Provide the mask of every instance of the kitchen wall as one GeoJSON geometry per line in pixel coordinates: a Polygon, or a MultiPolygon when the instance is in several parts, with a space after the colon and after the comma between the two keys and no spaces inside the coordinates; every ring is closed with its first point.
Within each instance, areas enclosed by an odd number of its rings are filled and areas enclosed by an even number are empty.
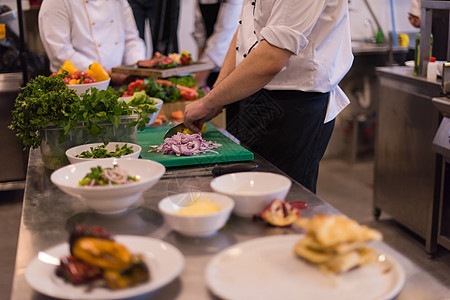
{"type": "MultiPolygon", "coordinates": [[[[377,28],[365,4],[364,0],[349,0],[352,38],[355,40],[363,40],[372,38],[377,28]]],[[[195,0],[181,0],[180,20],[178,32],[179,38],[180,51],[185,50],[190,51],[193,55],[193,57],[197,57],[197,47],[191,35],[194,25],[194,10],[195,0]]],[[[407,16],[410,0],[392,0],[394,3],[394,13],[395,25],[397,33],[418,32],[415,28],[410,25],[407,16]]],[[[378,20],[382,28],[386,35],[392,31],[390,0],[367,0],[378,20]]],[[[16,11],[16,0],[1,0],[2,4],[7,5],[16,11]]],[[[29,10],[29,1],[23,0],[22,5],[24,10],[29,10]]],[[[151,45],[148,45],[150,49],[148,53],[152,53],[151,45]]],[[[38,24],[32,24],[35,29],[38,24]]]]}

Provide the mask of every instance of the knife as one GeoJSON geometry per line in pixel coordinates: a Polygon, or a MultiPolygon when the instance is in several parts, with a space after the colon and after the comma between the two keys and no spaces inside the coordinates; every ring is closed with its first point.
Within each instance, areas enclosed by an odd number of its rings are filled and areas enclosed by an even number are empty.
{"type": "Polygon", "coordinates": [[[163,139],[169,138],[178,133],[179,132],[183,132],[184,129],[188,129],[187,128],[183,123],[181,123],[172,127],[167,131],[166,132],[163,139]]]}
{"type": "Polygon", "coordinates": [[[257,168],[258,164],[254,162],[249,162],[245,163],[238,163],[221,165],[217,164],[211,167],[209,167],[191,170],[175,171],[167,171],[161,178],[180,178],[184,177],[207,176],[218,176],[226,174],[233,173],[251,171],[257,168]]]}

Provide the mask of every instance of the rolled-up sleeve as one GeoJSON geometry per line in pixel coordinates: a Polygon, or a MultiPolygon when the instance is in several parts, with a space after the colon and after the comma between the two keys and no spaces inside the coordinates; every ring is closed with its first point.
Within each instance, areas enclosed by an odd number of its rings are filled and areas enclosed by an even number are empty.
{"type": "Polygon", "coordinates": [[[289,51],[297,56],[308,44],[308,40],[306,37],[310,35],[313,28],[320,16],[324,5],[324,0],[307,0],[303,1],[293,0],[260,0],[255,8],[255,26],[258,30],[260,40],[265,40],[272,45],[289,51]]]}

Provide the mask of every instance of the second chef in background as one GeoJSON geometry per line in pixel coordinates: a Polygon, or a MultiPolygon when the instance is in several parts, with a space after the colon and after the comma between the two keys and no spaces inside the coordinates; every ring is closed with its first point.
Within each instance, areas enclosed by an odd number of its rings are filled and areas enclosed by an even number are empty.
{"type": "MultiPolygon", "coordinates": [[[[126,0],[116,0],[112,1],[102,0],[44,0],[39,13],[39,30],[42,42],[50,61],[50,68],[51,72],[57,72],[65,61],[70,61],[79,69],[85,70],[94,62],[98,62],[107,70],[122,65],[132,65],[145,58],[145,44],[139,35],[131,8],[126,0]]],[[[126,79],[128,75],[122,74],[110,74],[113,83],[122,84],[126,79]]]]}

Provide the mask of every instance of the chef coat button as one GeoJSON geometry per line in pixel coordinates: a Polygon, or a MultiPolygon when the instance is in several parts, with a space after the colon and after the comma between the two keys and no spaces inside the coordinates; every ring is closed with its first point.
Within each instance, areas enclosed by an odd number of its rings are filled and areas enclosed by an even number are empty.
{"type": "Polygon", "coordinates": [[[93,22],[92,25],[95,26],[95,22],[93,22]]]}
{"type": "Polygon", "coordinates": [[[254,34],[256,34],[256,31],[254,31],[254,34]]]}
{"type": "Polygon", "coordinates": [[[98,47],[101,47],[101,44],[98,44],[98,47]]]}
{"type": "Polygon", "coordinates": [[[239,20],[239,24],[242,24],[242,20],[239,20]]]}
{"type": "Polygon", "coordinates": [[[116,40],[115,45],[118,45],[118,42],[116,40]]]}
{"type": "Polygon", "coordinates": [[[255,2],[250,3],[253,5],[255,5],[255,2]]]}
{"type": "Polygon", "coordinates": [[[110,20],[110,23],[114,23],[114,20],[110,20]]]}
{"type": "Polygon", "coordinates": [[[243,57],[245,58],[247,55],[248,54],[244,54],[243,57]]]}
{"type": "Polygon", "coordinates": [[[85,3],[89,3],[90,2],[86,0],[85,3]]]}
{"type": "Polygon", "coordinates": [[[239,49],[239,47],[236,47],[236,51],[240,50],[239,49]]]}

